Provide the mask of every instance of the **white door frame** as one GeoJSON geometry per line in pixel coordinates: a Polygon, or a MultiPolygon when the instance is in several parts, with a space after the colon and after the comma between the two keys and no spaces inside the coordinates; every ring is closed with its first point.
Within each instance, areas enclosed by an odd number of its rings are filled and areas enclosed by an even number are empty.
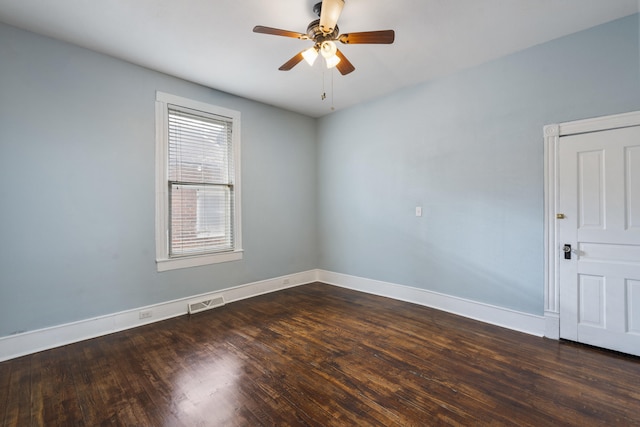
{"type": "Polygon", "coordinates": [[[557,210],[559,193],[558,188],[558,169],[559,141],[560,137],[565,136],[640,125],[640,111],[632,112],[544,126],[544,190],[545,206],[544,235],[545,257],[544,296],[545,326],[545,337],[559,339],[560,334],[559,301],[559,275],[560,245],[556,223],[556,214],[561,213],[557,210]]]}

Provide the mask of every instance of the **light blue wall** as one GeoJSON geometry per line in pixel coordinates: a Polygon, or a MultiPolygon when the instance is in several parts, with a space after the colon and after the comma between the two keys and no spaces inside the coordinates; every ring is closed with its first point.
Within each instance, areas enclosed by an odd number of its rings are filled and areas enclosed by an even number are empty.
{"type": "Polygon", "coordinates": [[[578,33],[435,81],[404,89],[384,98],[325,117],[318,122],[320,267],[327,270],[422,288],[536,314],[543,313],[543,125],[640,109],[640,88],[638,15],[578,33]],[[424,217],[415,218],[414,207],[423,206],[424,217]]]}
{"type": "Polygon", "coordinates": [[[536,314],[542,313],[543,251],[543,124],[640,109],[639,30],[636,15],[515,54],[443,79],[404,89],[384,98],[316,120],[206,88],[66,44],[0,24],[0,336],[75,321],[319,267],[333,271],[429,289],[536,314]],[[154,92],[158,90],[215,104],[242,112],[243,222],[245,257],[243,261],[162,273],[155,272],[154,203],[154,92]],[[425,216],[416,219],[413,208],[423,206],[425,216]]]}
{"type": "Polygon", "coordinates": [[[192,84],[77,47],[0,24],[0,336],[98,316],[315,268],[317,264],[316,220],[316,120],[192,84]],[[245,256],[243,261],[161,273],[155,271],[155,195],[154,170],[155,140],[154,106],[156,90],[207,102],[242,112],[242,181],[243,227],[245,256]]]}

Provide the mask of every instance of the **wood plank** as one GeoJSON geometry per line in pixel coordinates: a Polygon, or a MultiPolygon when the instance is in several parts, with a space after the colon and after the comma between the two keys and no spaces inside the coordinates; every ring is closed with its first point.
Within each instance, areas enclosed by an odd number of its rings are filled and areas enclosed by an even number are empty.
{"type": "Polygon", "coordinates": [[[0,363],[0,426],[4,426],[7,425],[6,421],[9,408],[9,386],[11,378],[11,371],[14,364],[6,362],[4,363],[0,363]]]}
{"type": "Polygon", "coordinates": [[[25,356],[12,361],[8,376],[8,380],[4,380],[1,382],[7,384],[7,395],[4,420],[4,426],[18,426],[30,424],[31,418],[31,356],[25,356]]]}

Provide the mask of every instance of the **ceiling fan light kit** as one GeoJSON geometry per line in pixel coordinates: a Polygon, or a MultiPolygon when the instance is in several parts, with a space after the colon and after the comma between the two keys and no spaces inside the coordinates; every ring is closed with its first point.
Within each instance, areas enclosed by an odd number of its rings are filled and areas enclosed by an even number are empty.
{"type": "Polygon", "coordinates": [[[340,62],[340,58],[336,54],[337,48],[334,42],[329,40],[330,41],[325,41],[321,43],[320,47],[320,51],[325,60],[327,68],[332,68],[336,66],[340,62]]]}
{"type": "Polygon", "coordinates": [[[395,37],[395,32],[391,30],[371,31],[345,34],[339,35],[339,29],[337,23],[344,6],[344,0],[325,0],[314,5],[313,9],[320,19],[312,21],[308,26],[306,34],[264,26],[255,26],[253,31],[257,33],[274,35],[314,41],[314,46],[300,52],[282,65],[278,70],[288,71],[304,59],[309,65],[313,65],[319,53],[322,55],[328,68],[336,67],[342,75],[347,75],[356,69],[353,65],[336,46],[335,42],[338,41],[344,44],[393,44],[395,37]]]}

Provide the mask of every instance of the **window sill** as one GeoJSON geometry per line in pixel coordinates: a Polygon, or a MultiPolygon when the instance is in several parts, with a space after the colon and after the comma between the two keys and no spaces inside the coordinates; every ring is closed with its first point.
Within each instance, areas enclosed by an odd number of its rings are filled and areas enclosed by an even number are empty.
{"type": "Polygon", "coordinates": [[[157,265],[157,271],[160,272],[171,270],[215,264],[239,260],[243,258],[243,250],[237,250],[232,252],[185,257],[169,259],[159,259],[156,261],[157,265]]]}

